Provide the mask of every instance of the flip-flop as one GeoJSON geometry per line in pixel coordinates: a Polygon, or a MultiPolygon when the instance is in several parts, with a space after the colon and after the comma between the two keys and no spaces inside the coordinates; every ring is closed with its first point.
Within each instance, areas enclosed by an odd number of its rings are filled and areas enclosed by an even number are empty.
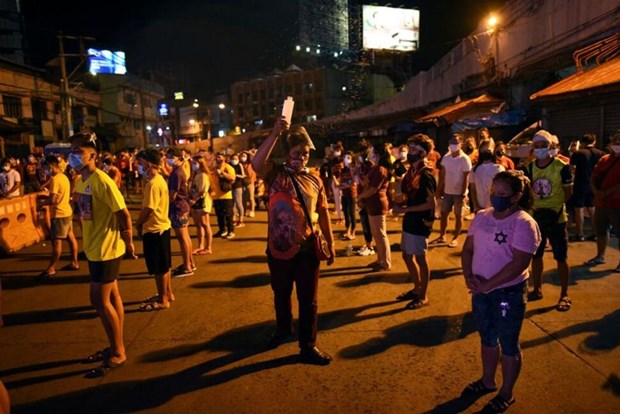
{"type": "Polygon", "coordinates": [[[429,241],[429,245],[433,245],[446,244],[447,242],[448,241],[444,238],[438,238],[434,240],[430,242],[429,241]]]}
{"type": "Polygon", "coordinates": [[[84,359],[84,363],[88,363],[99,362],[104,360],[108,358],[112,355],[111,349],[108,347],[93,353],[84,359]]]}
{"type": "Polygon", "coordinates": [[[600,264],[604,264],[606,263],[605,259],[597,257],[594,258],[589,260],[584,263],[585,265],[590,266],[595,266],[600,264]]]}
{"type": "Polygon", "coordinates": [[[527,298],[528,296],[528,301],[535,301],[543,299],[543,294],[535,291],[532,291],[528,293],[527,298]]]}
{"type": "Polygon", "coordinates": [[[48,273],[47,271],[42,271],[38,276],[38,277],[43,278],[48,278],[56,275],[56,272],[52,273],[48,273]]]}
{"type": "Polygon", "coordinates": [[[166,310],[170,307],[166,307],[156,301],[151,301],[153,302],[145,302],[141,304],[139,309],[144,312],[157,311],[162,310],[166,310]]]}
{"type": "Polygon", "coordinates": [[[478,380],[467,385],[463,391],[461,395],[466,396],[481,396],[497,391],[497,387],[490,388],[486,387],[481,379],[478,380]]]}
{"type": "Polygon", "coordinates": [[[481,412],[488,413],[501,413],[505,412],[508,408],[516,402],[514,398],[507,400],[499,395],[497,395],[487,403],[481,412]]]}
{"type": "Polygon", "coordinates": [[[563,296],[559,301],[556,307],[556,310],[563,312],[569,311],[570,310],[572,306],[572,302],[569,296],[563,296]]]}
{"type": "Polygon", "coordinates": [[[106,375],[113,370],[120,368],[126,365],[127,360],[117,363],[111,361],[107,361],[101,365],[86,372],[84,376],[86,378],[98,378],[102,377],[106,375]]]}
{"type": "Polygon", "coordinates": [[[78,265],[77,267],[70,265],[72,264],[68,264],[61,268],[61,270],[66,271],[76,271],[80,269],[78,265]]]}
{"type": "Polygon", "coordinates": [[[415,310],[420,309],[423,307],[430,305],[430,301],[428,300],[425,301],[420,298],[416,298],[410,302],[405,306],[405,309],[410,310],[415,310]]]}
{"type": "Polygon", "coordinates": [[[409,300],[413,300],[418,299],[418,295],[413,291],[415,290],[410,290],[406,292],[404,292],[396,297],[396,300],[401,301],[409,300]]]}

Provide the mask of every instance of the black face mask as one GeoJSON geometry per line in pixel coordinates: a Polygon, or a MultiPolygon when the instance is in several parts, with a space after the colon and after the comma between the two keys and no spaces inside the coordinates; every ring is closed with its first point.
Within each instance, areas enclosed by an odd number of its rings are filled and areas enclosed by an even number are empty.
{"type": "Polygon", "coordinates": [[[407,158],[408,162],[412,164],[416,163],[418,161],[422,158],[421,154],[418,152],[414,153],[408,153],[407,158]]]}
{"type": "Polygon", "coordinates": [[[497,157],[501,157],[505,155],[505,152],[500,150],[499,150],[495,152],[495,154],[497,157]]]}
{"type": "Polygon", "coordinates": [[[492,160],[493,156],[493,153],[490,151],[483,151],[479,153],[479,157],[481,161],[485,161],[492,160]]]}

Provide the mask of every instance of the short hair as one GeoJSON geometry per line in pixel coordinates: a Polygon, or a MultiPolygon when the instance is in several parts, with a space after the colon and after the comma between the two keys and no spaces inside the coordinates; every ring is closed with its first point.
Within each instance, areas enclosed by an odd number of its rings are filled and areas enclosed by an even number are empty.
{"type": "Polygon", "coordinates": [[[432,139],[425,134],[418,133],[408,139],[407,144],[410,145],[417,145],[421,147],[425,150],[428,155],[433,147],[433,143],[432,139]]]}
{"type": "Polygon", "coordinates": [[[112,165],[114,161],[113,162],[112,158],[106,158],[102,160],[103,164],[108,165],[112,165]]]}
{"type": "Polygon", "coordinates": [[[301,145],[310,147],[310,149],[314,149],[314,145],[306,129],[302,126],[298,126],[290,130],[287,135],[286,140],[287,150],[289,150],[296,146],[301,145]]]}
{"type": "Polygon", "coordinates": [[[586,145],[590,145],[595,143],[596,141],[596,134],[592,133],[586,133],[579,139],[582,144],[586,145]]]}
{"type": "Polygon", "coordinates": [[[160,154],[158,150],[154,149],[146,148],[148,149],[141,150],[136,156],[137,159],[142,159],[154,165],[159,165],[161,162],[161,158],[160,154]]]}
{"type": "Polygon", "coordinates": [[[55,166],[57,166],[59,165],[59,161],[57,156],[51,155],[47,155],[44,159],[44,163],[55,166]]]}
{"type": "Polygon", "coordinates": [[[183,156],[181,149],[177,148],[169,148],[166,153],[167,156],[173,156],[178,158],[182,158],[183,156]]]}
{"type": "Polygon", "coordinates": [[[97,149],[96,142],[97,138],[95,133],[87,132],[79,132],[69,137],[69,142],[73,145],[83,148],[90,148],[96,151],[97,149]]]}

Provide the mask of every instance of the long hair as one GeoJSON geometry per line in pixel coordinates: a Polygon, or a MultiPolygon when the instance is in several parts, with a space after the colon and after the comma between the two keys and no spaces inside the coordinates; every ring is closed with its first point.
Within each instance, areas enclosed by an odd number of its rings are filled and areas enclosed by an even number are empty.
{"type": "Polygon", "coordinates": [[[387,169],[388,175],[388,181],[392,177],[393,173],[393,166],[391,161],[389,152],[387,151],[386,147],[383,143],[373,144],[373,151],[379,156],[378,165],[383,167],[387,169]]]}
{"type": "Polygon", "coordinates": [[[532,208],[534,200],[534,196],[529,179],[524,175],[522,171],[512,170],[496,173],[493,179],[493,182],[502,181],[509,185],[514,195],[515,194],[521,191],[522,195],[518,202],[518,206],[525,210],[529,210],[532,208]]]}

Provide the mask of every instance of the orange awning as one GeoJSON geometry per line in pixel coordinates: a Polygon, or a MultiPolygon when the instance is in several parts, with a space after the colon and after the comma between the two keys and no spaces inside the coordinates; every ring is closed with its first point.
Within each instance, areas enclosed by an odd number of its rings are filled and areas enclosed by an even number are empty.
{"type": "Polygon", "coordinates": [[[533,100],[541,98],[554,97],[560,95],[573,93],[595,88],[616,84],[620,87],[620,57],[600,65],[586,71],[576,73],[542,90],[531,95],[529,99],[533,100]]]}
{"type": "Polygon", "coordinates": [[[456,121],[494,112],[493,109],[504,103],[502,99],[495,98],[487,94],[485,94],[478,97],[453,104],[437,110],[416,120],[419,123],[436,121],[438,119],[442,119],[450,123],[456,121]]]}

